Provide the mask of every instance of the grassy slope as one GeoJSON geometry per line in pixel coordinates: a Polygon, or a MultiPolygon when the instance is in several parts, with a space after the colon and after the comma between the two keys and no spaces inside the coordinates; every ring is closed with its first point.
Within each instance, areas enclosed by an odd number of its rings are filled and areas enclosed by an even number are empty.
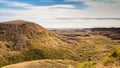
{"type": "Polygon", "coordinates": [[[26,62],[19,63],[6,66],[2,67],[3,68],[120,68],[120,66],[112,65],[106,66],[99,62],[93,61],[95,62],[92,61],[80,63],[72,60],[63,60],[59,59],[61,60],[56,59],[58,60],[55,60],[51,59],[53,60],[47,59],[43,60],[39,60],[26,62]]]}
{"type": "Polygon", "coordinates": [[[76,50],[72,48],[78,48],[72,45],[69,45],[69,44],[60,39],[56,36],[50,31],[36,24],[29,22],[18,20],[16,21],[10,21],[2,23],[0,23],[0,54],[1,63],[0,61],[0,67],[6,65],[20,62],[27,61],[42,59],[73,59],[75,60],[78,56],[76,52],[75,52],[76,50]]]}
{"type": "MultiPolygon", "coordinates": [[[[90,63],[87,61],[98,61],[105,57],[103,56],[108,56],[107,61],[105,58],[105,62],[109,63],[108,60],[112,57],[108,55],[109,53],[110,52],[119,47],[120,44],[115,41],[111,40],[111,39],[106,37],[99,34],[95,34],[90,31],[82,31],[84,32],[78,31],[68,31],[70,32],[65,31],[58,33],[58,34],[56,37],[54,34],[47,30],[45,30],[42,28],[40,28],[39,27],[35,25],[35,30],[32,24],[32,27],[31,27],[27,30],[24,29],[22,32],[17,29],[17,30],[15,29],[15,34],[17,33],[17,35],[12,39],[13,41],[10,41],[12,37],[11,35],[15,35],[14,34],[9,33],[11,34],[6,37],[3,30],[1,33],[0,40],[1,38],[0,45],[0,57],[1,61],[0,63],[0,67],[6,65],[21,62],[34,60],[45,59],[69,59],[81,62],[83,62],[84,63],[80,64],[80,67],[86,65],[86,64],[89,66],[93,65],[95,63],[90,62],[90,63]],[[17,44],[21,46],[14,46],[18,48],[19,49],[13,48],[12,48],[13,46],[14,48],[13,43],[17,43],[15,42],[16,40],[14,39],[18,39],[17,44]],[[21,33],[25,33],[26,34],[21,35],[21,33]],[[57,38],[59,37],[61,37],[62,35],[62,38],[57,38]],[[67,42],[69,43],[65,43],[65,41],[67,42]],[[23,44],[26,43],[25,46],[23,44]],[[17,36],[18,34],[18,37],[15,37],[17,36]],[[42,33],[41,30],[41,29],[42,29],[42,33]],[[19,36],[20,33],[20,38],[19,36]],[[60,34],[60,36],[58,35],[60,34]],[[21,45],[22,42],[22,46],[21,45]],[[5,41],[6,40],[8,41],[5,41]]],[[[8,28],[6,32],[10,32],[8,30],[8,28]]],[[[12,25],[14,24],[16,23],[12,23],[12,25]]],[[[110,59],[110,63],[112,62],[110,59]]],[[[29,26],[28,24],[27,26],[29,26]]]]}
{"type": "Polygon", "coordinates": [[[20,63],[11,65],[9,65],[1,68],[54,68],[52,67],[57,68],[76,68],[78,63],[78,62],[73,61],[69,60],[36,60],[38,61],[33,61],[20,63]]]}
{"type": "MultiPolygon", "coordinates": [[[[80,63],[78,63],[76,68],[108,68],[112,67],[115,68],[119,68],[119,61],[118,61],[120,57],[119,54],[120,54],[119,51],[120,49],[118,48],[120,44],[116,41],[110,40],[112,39],[105,37],[107,36],[103,36],[99,34],[92,34],[92,33],[88,31],[86,32],[77,32],[72,35],[74,35],[79,34],[79,35],[73,37],[78,39],[76,40],[77,39],[73,39],[71,40],[76,41],[76,44],[73,43],[71,46],[75,48],[74,49],[68,46],[69,47],[63,47],[63,46],[58,48],[54,47],[52,48],[48,46],[50,48],[43,47],[43,46],[35,48],[36,46],[37,45],[41,43],[36,43],[35,45],[34,42],[30,42],[34,44],[31,45],[28,50],[24,50],[26,51],[22,54],[26,53],[28,54],[30,51],[30,55],[28,55],[28,61],[29,59],[33,60],[33,56],[34,57],[35,57],[34,59],[47,59],[45,58],[50,59],[56,59],[57,62],[57,59],[70,59],[82,62],[80,63]],[[36,49],[41,51],[37,51],[41,53],[38,54],[42,54],[39,58],[39,55],[34,55],[34,53],[36,53],[36,49]],[[33,46],[35,47],[30,47],[32,46],[33,46]],[[32,52],[34,51],[35,49],[35,52],[32,52]],[[76,46],[77,44],[77,48],[76,46]]],[[[37,63],[33,64],[33,68],[35,66],[39,67],[38,66],[37,63]]],[[[43,63],[43,68],[44,68],[45,65],[43,63]]],[[[71,32],[69,36],[73,34],[71,34],[71,32]]],[[[51,62],[55,62],[53,61],[51,60],[51,62]]],[[[64,34],[66,33],[61,32],[64,34]]],[[[67,32],[68,33],[69,35],[69,32],[67,32]]],[[[64,62],[66,62],[65,60],[64,62]]],[[[26,54],[25,55],[27,56],[26,54]]]]}
{"type": "Polygon", "coordinates": [[[117,48],[117,52],[115,52],[117,54],[117,59],[118,58],[119,58],[120,43],[119,42],[120,40],[111,40],[113,39],[106,37],[108,36],[104,36],[100,34],[98,33],[100,32],[96,33],[98,32],[94,33],[93,31],[87,30],[83,31],[77,30],[61,30],[57,31],[54,31],[54,33],[58,35],[60,37],[66,41],[67,41],[72,44],[75,45],[80,46],[80,47],[77,52],[78,53],[80,57],[77,59],[82,62],[89,61],[99,61],[104,64],[107,63],[109,65],[111,65],[111,61],[112,63],[112,65],[120,65],[118,64],[119,62],[119,60],[114,58],[116,58],[116,57],[113,57],[111,56],[112,52],[113,54],[115,50],[116,51],[117,48]],[[109,58],[105,58],[105,59],[103,58],[107,56],[109,58]],[[112,58],[114,59],[112,61],[111,57],[112,58]],[[113,61],[114,60],[114,63],[113,61]]]}

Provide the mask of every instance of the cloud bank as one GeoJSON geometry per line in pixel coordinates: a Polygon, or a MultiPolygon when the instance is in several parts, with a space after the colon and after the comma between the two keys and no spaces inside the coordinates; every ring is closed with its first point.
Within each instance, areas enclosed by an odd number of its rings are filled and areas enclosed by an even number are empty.
{"type": "Polygon", "coordinates": [[[7,0],[0,0],[0,4],[7,6],[7,8],[5,7],[1,7],[0,10],[0,21],[12,20],[19,19],[31,21],[36,22],[41,25],[48,28],[75,28],[98,27],[120,27],[120,0],[115,0],[112,2],[108,2],[93,0],[64,0],[64,2],[72,2],[76,3],[77,1],[77,5],[73,4],[58,4],[42,6],[34,5],[33,4],[20,2],[7,0]],[[79,8],[78,3],[81,2],[88,6],[90,7],[86,7],[83,9],[79,8]],[[16,6],[17,8],[17,9],[15,8],[16,6]],[[9,7],[11,8],[8,8],[9,7]]]}

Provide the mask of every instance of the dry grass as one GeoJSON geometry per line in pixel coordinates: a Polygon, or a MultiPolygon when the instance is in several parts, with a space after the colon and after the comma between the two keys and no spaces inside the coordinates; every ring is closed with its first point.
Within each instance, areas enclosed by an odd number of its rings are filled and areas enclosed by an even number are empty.
{"type": "Polygon", "coordinates": [[[77,64],[79,63],[71,60],[36,60],[38,61],[33,61],[20,63],[11,65],[9,65],[1,68],[77,68],[77,64]]]}
{"type": "MultiPolygon", "coordinates": [[[[0,59],[2,59],[0,63],[0,67],[6,65],[21,62],[23,62],[25,63],[15,64],[19,66],[17,68],[21,66],[31,68],[39,68],[37,67],[50,68],[74,68],[74,64],[71,63],[66,60],[41,60],[39,59],[69,59],[82,62],[83,62],[82,65],[83,66],[87,64],[89,66],[93,65],[87,61],[98,61],[100,60],[110,52],[115,49],[119,47],[120,44],[119,41],[116,41],[112,40],[106,36],[104,36],[99,33],[95,32],[95,33],[90,30],[67,30],[59,31],[59,29],[56,33],[55,31],[56,35],[54,34],[50,31],[34,23],[24,21],[20,20],[15,20],[17,21],[10,21],[2,23],[0,23],[0,59]],[[41,61],[33,61],[31,60],[40,60],[41,61]],[[30,61],[32,62],[24,62],[25,61],[30,61]],[[86,62],[88,63],[85,63],[86,62]],[[27,65],[29,66],[26,66],[27,65]]],[[[15,68],[14,66],[13,68],[15,68]]]]}

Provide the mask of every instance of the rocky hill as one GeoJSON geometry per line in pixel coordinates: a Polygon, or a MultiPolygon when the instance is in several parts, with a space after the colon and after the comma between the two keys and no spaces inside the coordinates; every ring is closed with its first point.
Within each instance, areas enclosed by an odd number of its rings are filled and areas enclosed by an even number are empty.
{"type": "Polygon", "coordinates": [[[16,21],[12,21],[2,22],[0,24],[0,60],[1,58],[0,66],[1,66],[14,63],[25,61],[41,59],[57,59],[72,58],[70,57],[75,56],[74,53],[73,46],[68,44],[59,38],[50,31],[44,28],[43,27],[32,22],[25,21],[21,20],[14,20],[16,21]]]}
{"type": "Polygon", "coordinates": [[[41,26],[34,23],[20,20],[15,20],[17,21],[11,21],[0,23],[0,40],[1,42],[5,42],[9,44],[10,44],[12,45],[7,45],[6,44],[5,49],[14,50],[12,51],[17,51],[22,49],[26,47],[33,41],[37,42],[35,43],[39,42],[40,44],[44,44],[44,46],[51,46],[49,47],[58,46],[63,46],[61,45],[66,44],[61,40],[59,39],[51,32],[42,27],[41,26]],[[55,43],[50,43],[53,42],[55,43]]]}

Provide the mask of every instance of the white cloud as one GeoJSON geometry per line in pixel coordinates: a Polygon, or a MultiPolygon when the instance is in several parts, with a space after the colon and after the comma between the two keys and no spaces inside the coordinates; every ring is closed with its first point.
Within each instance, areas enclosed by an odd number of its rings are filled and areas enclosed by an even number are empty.
{"type": "Polygon", "coordinates": [[[120,0],[115,0],[115,3],[111,3],[99,2],[91,1],[93,2],[85,2],[87,5],[92,6],[87,10],[90,12],[95,13],[93,15],[99,16],[102,17],[120,17],[120,6],[119,8],[120,4],[120,0]]]}
{"type": "MultiPolygon", "coordinates": [[[[113,17],[118,18],[120,18],[120,8],[119,10],[120,3],[119,5],[120,1],[119,0],[115,0],[117,1],[114,3],[110,3],[94,2],[86,1],[86,2],[84,1],[85,4],[90,6],[92,6],[84,10],[76,9],[72,9],[70,8],[75,8],[75,6],[73,5],[67,5],[63,4],[59,5],[45,6],[34,6],[30,4],[24,3],[14,2],[10,2],[8,3],[7,4],[8,0],[5,4],[10,5],[10,4],[11,3],[11,4],[15,3],[17,3],[11,6],[18,6],[23,8],[26,7],[30,7],[27,9],[22,10],[8,9],[4,8],[3,10],[1,7],[0,12],[0,13],[2,12],[12,14],[14,15],[6,16],[0,16],[0,21],[12,20],[17,19],[21,19],[35,22],[45,27],[47,27],[51,28],[49,27],[62,28],[60,27],[73,28],[71,27],[75,28],[92,27],[98,26],[103,27],[107,27],[114,26],[119,27],[120,25],[120,21],[116,20],[108,20],[104,21],[100,20],[84,20],[80,19],[72,20],[59,20],[54,18],[115,18],[113,17]]],[[[80,0],[73,0],[76,1],[82,1],[80,0]]]]}
{"type": "Polygon", "coordinates": [[[89,2],[93,2],[91,1],[100,2],[104,2],[109,3],[118,1],[120,0],[63,0],[66,2],[82,2],[80,1],[89,2]]]}
{"type": "Polygon", "coordinates": [[[4,0],[0,0],[0,3],[5,4],[9,6],[22,7],[30,7],[31,5],[32,4],[22,3],[16,2],[12,2],[4,0]]]}
{"type": "Polygon", "coordinates": [[[62,9],[66,8],[64,9],[70,9],[77,8],[73,5],[67,5],[63,4],[65,5],[54,5],[50,7],[53,8],[57,8],[55,9],[60,8],[64,8],[62,9]]]}

